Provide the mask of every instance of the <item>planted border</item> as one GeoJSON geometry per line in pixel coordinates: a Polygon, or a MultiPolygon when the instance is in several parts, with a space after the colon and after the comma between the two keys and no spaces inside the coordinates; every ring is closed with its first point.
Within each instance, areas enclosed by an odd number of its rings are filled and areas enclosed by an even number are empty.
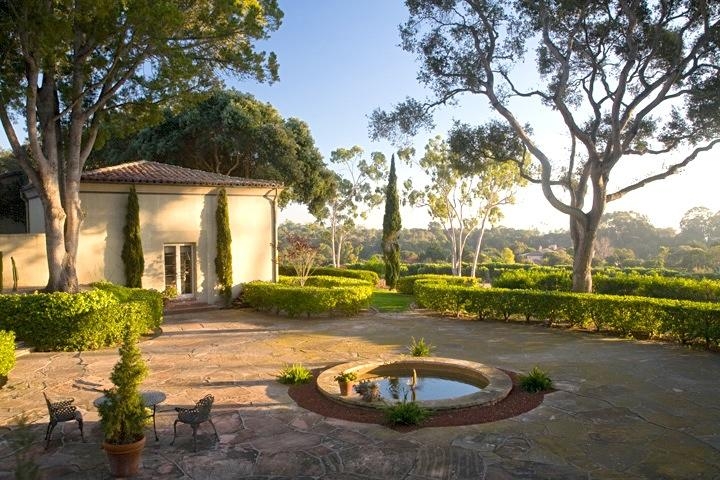
{"type": "Polygon", "coordinates": [[[549,324],[562,323],[568,326],[580,326],[640,339],[653,338],[669,338],[685,344],[690,343],[704,344],[706,348],[717,346],[720,339],[720,304],[716,303],[640,297],[549,291],[465,287],[424,280],[415,283],[415,293],[419,305],[444,313],[475,315],[480,320],[490,319],[543,321],[549,324]]]}
{"type": "Polygon", "coordinates": [[[120,344],[126,323],[137,333],[151,333],[162,323],[162,298],[160,293],[148,290],[134,289],[105,283],[99,285],[94,290],[73,294],[59,292],[53,293],[38,293],[18,295],[0,295],[0,328],[14,331],[18,339],[26,341],[40,351],[77,351],[98,349],[120,344]]]}
{"type": "Polygon", "coordinates": [[[283,278],[280,283],[257,281],[246,283],[243,288],[243,298],[246,303],[259,310],[283,312],[292,317],[304,314],[308,316],[337,311],[348,315],[352,315],[367,307],[374,287],[365,281],[346,278],[320,277],[310,277],[304,287],[292,284],[293,279],[283,278]]]}

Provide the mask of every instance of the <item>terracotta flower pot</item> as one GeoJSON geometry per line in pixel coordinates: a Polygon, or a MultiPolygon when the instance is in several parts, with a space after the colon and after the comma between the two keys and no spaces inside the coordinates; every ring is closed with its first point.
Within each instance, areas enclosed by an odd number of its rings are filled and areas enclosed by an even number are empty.
{"type": "Polygon", "coordinates": [[[349,396],[353,391],[354,382],[352,381],[338,381],[341,396],[349,396]]]}
{"type": "Polygon", "coordinates": [[[117,445],[104,442],[102,446],[106,453],[109,463],[110,473],[116,477],[126,477],[136,475],[139,470],[142,453],[146,440],[144,436],[142,439],[134,443],[117,445]]]}

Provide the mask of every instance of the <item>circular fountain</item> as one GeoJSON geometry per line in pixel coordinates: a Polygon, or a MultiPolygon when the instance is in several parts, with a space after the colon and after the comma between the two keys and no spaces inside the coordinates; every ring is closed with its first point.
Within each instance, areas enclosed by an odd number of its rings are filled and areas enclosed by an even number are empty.
{"type": "Polygon", "coordinates": [[[512,381],[508,375],[500,370],[480,363],[447,358],[395,356],[378,362],[365,361],[346,363],[332,367],[322,372],[317,379],[318,388],[322,394],[333,400],[351,405],[378,408],[384,408],[390,403],[405,401],[413,401],[430,410],[444,410],[494,404],[505,398],[512,390],[512,381]],[[343,372],[355,372],[359,382],[370,382],[380,385],[381,401],[365,401],[359,393],[341,397],[335,376],[343,372]]]}

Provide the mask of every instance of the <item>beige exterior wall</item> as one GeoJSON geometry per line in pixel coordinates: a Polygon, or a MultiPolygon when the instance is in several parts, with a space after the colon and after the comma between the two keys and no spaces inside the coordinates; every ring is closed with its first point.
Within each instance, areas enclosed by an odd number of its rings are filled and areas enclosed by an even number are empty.
{"type": "Polygon", "coordinates": [[[45,242],[45,233],[41,234],[12,234],[0,235],[0,250],[3,254],[3,291],[7,293],[12,287],[12,277],[11,256],[15,260],[18,276],[18,288],[43,288],[48,282],[48,271],[45,242]]]}
{"type": "MultiPolygon", "coordinates": [[[[212,304],[220,300],[217,294],[214,260],[216,253],[215,216],[218,187],[189,187],[174,185],[136,185],[140,208],[141,233],[145,263],[143,288],[165,289],[164,270],[164,246],[168,244],[191,244],[194,249],[194,280],[195,298],[212,304]]],[[[78,251],[77,268],[79,283],[85,284],[104,279],[122,285],[125,279],[121,254],[129,185],[85,183],[81,188],[82,207],[86,215],[82,227],[78,251]]],[[[232,243],[234,294],[238,294],[240,283],[256,280],[275,280],[275,189],[227,187],[232,243]]],[[[41,207],[37,199],[29,199],[29,226],[44,232],[41,207]]],[[[44,234],[42,244],[38,251],[45,262],[44,234]]],[[[42,285],[47,282],[47,265],[45,267],[42,285]]]]}

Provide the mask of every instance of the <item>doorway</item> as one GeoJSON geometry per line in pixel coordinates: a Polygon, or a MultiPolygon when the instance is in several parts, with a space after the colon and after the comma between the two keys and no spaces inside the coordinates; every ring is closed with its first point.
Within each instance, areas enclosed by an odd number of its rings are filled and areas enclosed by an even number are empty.
{"type": "Polygon", "coordinates": [[[189,298],[194,297],[195,291],[195,250],[193,244],[166,244],[164,247],[164,261],[165,287],[175,287],[178,293],[180,298],[189,298]]]}

